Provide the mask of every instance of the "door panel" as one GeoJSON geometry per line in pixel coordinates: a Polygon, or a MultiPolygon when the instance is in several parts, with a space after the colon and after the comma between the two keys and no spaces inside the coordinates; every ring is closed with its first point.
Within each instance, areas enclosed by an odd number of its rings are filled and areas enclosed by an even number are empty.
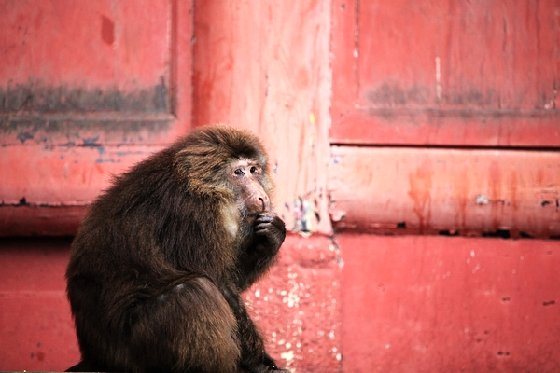
{"type": "Polygon", "coordinates": [[[0,234],[12,234],[13,230],[3,228],[8,226],[23,234],[25,230],[45,232],[36,216],[45,215],[37,210],[55,207],[58,211],[51,215],[75,216],[75,206],[86,206],[110,182],[112,174],[124,171],[134,163],[171,142],[190,128],[190,90],[192,19],[192,5],[190,1],[96,1],[76,3],[70,0],[43,1],[39,0],[14,1],[0,0],[0,47],[3,57],[0,75],[0,176],[3,180],[0,186],[0,234]],[[30,220],[40,225],[34,227],[30,220]]]}
{"type": "Polygon", "coordinates": [[[336,229],[354,229],[379,232],[464,235],[497,235],[501,237],[560,237],[560,153],[551,151],[502,150],[478,149],[424,149],[401,147],[367,147],[331,146],[333,159],[330,166],[329,179],[333,224],[336,229]]]}
{"type": "Polygon", "coordinates": [[[480,145],[485,146],[560,146],[559,90],[560,86],[558,47],[560,1],[556,0],[535,2],[530,0],[512,2],[479,0],[466,2],[452,0],[412,2],[403,0],[389,2],[375,1],[337,1],[333,8],[333,123],[331,138],[334,143],[364,144],[480,145]]]}

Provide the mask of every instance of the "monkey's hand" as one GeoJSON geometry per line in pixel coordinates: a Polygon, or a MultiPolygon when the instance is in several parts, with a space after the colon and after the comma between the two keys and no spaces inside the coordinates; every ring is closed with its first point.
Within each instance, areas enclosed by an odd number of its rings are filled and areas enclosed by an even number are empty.
{"type": "Polygon", "coordinates": [[[235,283],[241,291],[245,290],[259,278],[272,264],[277,253],[286,236],[286,230],[285,223],[275,213],[267,213],[258,214],[254,222],[253,228],[254,238],[244,250],[238,260],[237,273],[235,283]]]}
{"type": "Polygon", "coordinates": [[[273,213],[261,213],[256,217],[254,229],[258,240],[257,249],[265,254],[273,256],[276,254],[281,245],[284,241],[286,236],[286,229],[285,224],[282,219],[273,213]]]}

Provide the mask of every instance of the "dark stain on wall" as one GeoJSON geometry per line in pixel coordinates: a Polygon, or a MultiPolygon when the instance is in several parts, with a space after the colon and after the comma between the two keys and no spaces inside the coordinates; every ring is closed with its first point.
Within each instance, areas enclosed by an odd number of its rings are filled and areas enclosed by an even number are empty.
{"type": "Polygon", "coordinates": [[[47,87],[39,83],[31,83],[5,88],[0,88],[0,114],[43,114],[82,113],[87,114],[103,112],[125,112],[139,114],[147,114],[168,113],[170,109],[170,103],[169,90],[162,78],[160,83],[152,87],[144,88],[128,91],[124,91],[117,88],[106,89],[60,86],[62,87],[47,87]]]}

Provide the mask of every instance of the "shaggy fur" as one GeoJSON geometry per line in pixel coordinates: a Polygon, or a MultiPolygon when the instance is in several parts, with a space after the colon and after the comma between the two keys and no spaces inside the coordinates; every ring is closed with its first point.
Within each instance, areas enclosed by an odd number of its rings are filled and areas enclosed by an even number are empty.
{"type": "Polygon", "coordinates": [[[116,179],[113,185],[93,204],[72,245],[71,259],[66,272],[67,292],[75,320],[82,361],[68,370],[126,371],[139,372],[157,371],[180,372],[259,372],[278,369],[264,348],[262,339],[246,311],[240,293],[252,284],[270,267],[286,234],[284,222],[267,207],[272,186],[264,149],[256,137],[248,133],[223,127],[211,127],[196,131],[137,165],[116,179]],[[248,159],[259,167],[251,169],[251,179],[232,174],[232,167],[248,159]]]}

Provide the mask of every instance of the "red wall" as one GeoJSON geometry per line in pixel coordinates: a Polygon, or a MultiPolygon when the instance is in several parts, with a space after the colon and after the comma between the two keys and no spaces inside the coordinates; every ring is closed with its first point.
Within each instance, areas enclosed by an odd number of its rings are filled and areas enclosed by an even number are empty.
{"type": "MultiPolygon", "coordinates": [[[[268,276],[247,292],[246,297],[250,310],[266,338],[268,347],[281,363],[304,372],[351,372],[520,371],[553,372],[560,370],[560,355],[556,348],[560,332],[560,287],[557,280],[560,263],[560,247],[555,241],[489,239],[425,236],[384,236],[341,234],[334,239],[290,237],[282,248],[279,261],[268,276]]],[[[79,358],[73,325],[65,295],[63,275],[68,258],[69,239],[3,239],[0,244],[0,369],[5,370],[64,370],[79,358]]]]}
{"type": "Polygon", "coordinates": [[[344,355],[343,366],[345,372],[457,372],[461,371],[556,372],[560,370],[560,355],[557,348],[560,336],[560,288],[558,280],[560,265],[560,247],[557,242],[449,237],[414,236],[392,237],[365,235],[342,235],[337,237],[344,260],[342,287],[342,340],[344,355]]]}
{"type": "Polygon", "coordinates": [[[66,299],[64,273],[68,258],[69,239],[1,239],[0,244],[0,325],[0,366],[2,370],[63,370],[69,367],[69,363],[75,361],[79,354],[69,305],[66,299]]]}

